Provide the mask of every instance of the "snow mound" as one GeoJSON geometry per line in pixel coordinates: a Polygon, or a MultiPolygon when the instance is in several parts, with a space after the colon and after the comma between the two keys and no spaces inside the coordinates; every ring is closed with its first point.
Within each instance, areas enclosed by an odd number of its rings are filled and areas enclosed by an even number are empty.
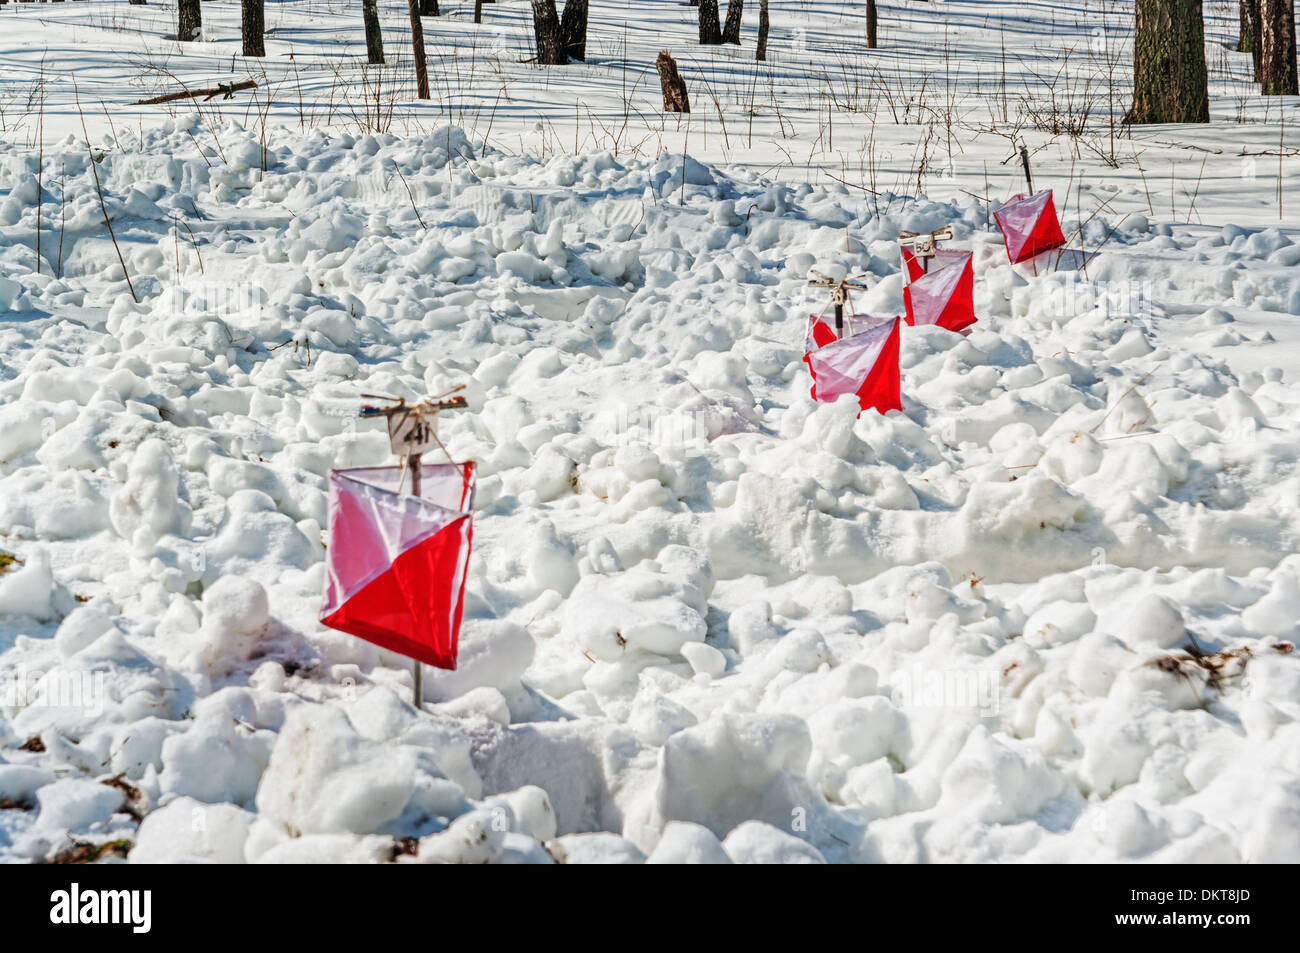
{"type": "MultiPolygon", "coordinates": [[[[848,188],[776,185],[741,169],[680,156],[509,156],[449,126],[415,138],[269,130],[266,142],[234,125],[203,131],[222,157],[196,152],[196,115],[125,137],[97,164],[137,296],[134,301],[93,202],[69,206],[62,277],[35,268],[34,156],[16,146],[0,169],[0,318],[0,407],[0,802],[0,859],[48,860],[70,837],[132,841],[131,862],[659,863],[1075,860],[1300,861],[1300,506],[1300,390],[1274,364],[1253,368],[1268,345],[1250,323],[1290,305],[1296,245],[1279,229],[1188,234],[1132,222],[1079,273],[1008,266],[977,203],[910,199],[887,213],[848,188]],[[461,387],[469,409],[441,418],[439,437],[453,457],[477,461],[479,480],[458,669],[425,673],[423,704],[412,705],[410,661],[318,624],[324,569],[330,468],[392,462],[382,426],[356,416],[362,393],[414,397],[461,387]],[[934,328],[903,328],[903,412],[859,415],[853,402],[814,404],[801,358],[810,267],[871,275],[870,307],[897,307],[897,232],[947,224],[976,252],[978,324],[965,337],[934,328]],[[1088,298],[1138,274],[1158,293],[1138,304],[1088,298]],[[173,215],[195,231],[176,242],[173,215]]],[[[47,170],[66,166],[68,195],[95,194],[85,151],[70,140],[46,150],[47,170]]]]}

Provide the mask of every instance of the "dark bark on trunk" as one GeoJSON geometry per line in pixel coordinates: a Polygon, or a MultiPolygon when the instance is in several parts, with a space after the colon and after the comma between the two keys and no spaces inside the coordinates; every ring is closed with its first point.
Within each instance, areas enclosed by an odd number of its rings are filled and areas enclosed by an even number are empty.
{"type": "Polygon", "coordinates": [[[588,0],[566,0],[560,29],[562,48],[569,59],[583,61],[585,57],[589,5],[588,0]]]}
{"type": "Polygon", "coordinates": [[[242,0],[241,11],[241,26],[243,49],[243,56],[248,57],[265,57],[264,32],[264,0],[242,0]]]}
{"type": "Polygon", "coordinates": [[[722,43],[741,45],[741,31],[743,11],[743,0],[728,0],[727,13],[722,35],[722,43]]]}
{"type": "Polygon", "coordinates": [[[1260,74],[1261,92],[1265,95],[1299,95],[1297,71],[1297,53],[1295,12],[1292,0],[1261,0],[1259,16],[1261,27],[1260,60],[1260,74]]]}
{"type": "Polygon", "coordinates": [[[875,0],[866,0],[865,13],[865,22],[866,40],[867,48],[872,49],[877,49],[878,19],[878,14],[875,0]]]}
{"type": "Polygon", "coordinates": [[[722,37],[719,21],[718,0],[699,0],[699,42],[703,45],[721,45],[722,37]]]}
{"type": "Polygon", "coordinates": [[[668,51],[664,50],[657,56],[656,67],[660,77],[665,111],[690,113],[689,99],[685,83],[678,71],[676,63],[668,51]]]}
{"type": "Polygon", "coordinates": [[[1253,47],[1253,21],[1256,14],[1254,7],[1256,0],[1239,0],[1239,41],[1235,51],[1242,52],[1251,52],[1253,47]]]}
{"type": "Polygon", "coordinates": [[[482,8],[483,0],[475,0],[474,13],[474,24],[482,24],[482,8]]]}
{"type": "Polygon", "coordinates": [[[382,37],[377,9],[377,0],[362,0],[363,17],[368,59],[369,64],[381,64],[385,63],[382,37]]]}
{"type": "Polygon", "coordinates": [[[1255,82],[1260,82],[1262,78],[1262,34],[1261,11],[1261,0],[1250,0],[1253,13],[1251,26],[1252,30],[1251,48],[1253,63],[1253,77],[1255,82]]]}
{"type": "Polygon", "coordinates": [[[186,42],[194,40],[200,31],[201,27],[201,10],[199,0],[178,0],[178,20],[177,39],[186,42]]]}
{"type": "Polygon", "coordinates": [[[760,0],[758,35],[756,55],[756,61],[766,61],[766,55],[769,26],[768,0],[760,0]]]}
{"type": "Polygon", "coordinates": [[[417,83],[417,97],[424,100],[431,99],[428,80],[423,31],[420,10],[420,0],[408,0],[408,10],[411,23],[413,56],[417,83]]]}
{"type": "Polygon", "coordinates": [[[1207,72],[1204,50],[1202,0],[1136,0],[1134,52],[1134,102],[1125,119],[1133,124],[1183,123],[1209,122],[1207,72]]]}
{"type": "Polygon", "coordinates": [[[419,11],[421,16],[439,16],[440,12],[438,0],[420,0],[420,9],[419,11]]]}
{"type": "Polygon", "coordinates": [[[537,56],[537,62],[541,65],[563,65],[567,62],[560,36],[560,24],[554,0],[531,0],[533,15],[537,56]]]}

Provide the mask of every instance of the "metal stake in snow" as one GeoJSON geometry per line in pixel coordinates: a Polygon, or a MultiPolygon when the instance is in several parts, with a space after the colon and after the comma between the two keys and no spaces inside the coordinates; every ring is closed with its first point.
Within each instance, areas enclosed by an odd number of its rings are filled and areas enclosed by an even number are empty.
{"type": "Polygon", "coordinates": [[[835,321],[835,330],[837,339],[843,337],[845,317],[844,308],[846,304],[851,304],[850,289],[868,290],[868,286],[858,281],[846,278],[842,279],[835,279],[821,272],[813,271],[817,278],[809,281],[810,286],[830,288],[831,296],[831,302],[834,307],[835,321]]]}
{"type": "Polygon", "coordinates": [[[926,234],[922,234],[906,231],[900,233],[899,244],[911,246],[914,256],[922,262],[923,269],[927,274],[930,259],[934,257],[937,251],[937,246],[940,241],[947,241],[953,238],[951,226],[945,226],[926,234]]]}
{"type": "MultiPolygon", "coordinates": [[[[364,418],[383,416],[387,418],[387,429],[393,453],[403,460],[403,466],[411,475],[411,496],[421,497],[422,483],[422,456],[434,443],[452,460],[436,434],[436,415],[444,410],[466,409],[465,397],[451,396],[454,390],[445,394],[425,399],[415,404],[408,404],[404,399],[365,394],[361,395],[365,399],[390,401],[387,405],[380,406],[363,404],[359,415],[364,418]]],[[[413,702],[418,709],[423,700],[423,666],[417,659],[413,664],[413,702]]]]}
{"type": "Polygon", "coordinates": [[[1019,150],[1019,155],[1021,159],[1026,178],[1028,190],[1028,194],[1032,196],[1034,193],[1030,169],[1030,162],[1027,147],[1022,143],[1019,150]]]}

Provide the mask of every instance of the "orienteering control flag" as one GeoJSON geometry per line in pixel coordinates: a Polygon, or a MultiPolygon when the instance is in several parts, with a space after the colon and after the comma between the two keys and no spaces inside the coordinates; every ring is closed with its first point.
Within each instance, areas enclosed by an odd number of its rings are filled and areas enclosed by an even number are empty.
{"type": "Polygon", "coordinates": [[[844,394],[856,394],[862,411],[870,408],[882,413],[902,409],[899,359],[901,319],[897,318],[882,319],[859,316],[858,322],[866,320],[875,322],[864,330],[820,346],[815,336],[817,327],[814,322],[806,340],[804,357],[813,380],[812,397],[819,402],[832,402],[844,394]]]}
{"type": "Polygon", "coordinates": [[[976,321],[973,302],[974,277],[973,272],[973,253],[966,251],[939,251],[931,262],[928,272],[923,271],[918,275],[913,272],[908,249],[904,246],[904,261],[910,280],[903,290],[908,326],[923,325],[936,325],[950,331],[962,332],[976,321]]]}
{"type": "Polygon", "coordinates": [[[1042,252],[1061,247],[1065,244],[1054,203],[1051,189],[1030,195],[1018,194],[994,211],[994,217],[1002,233],[1009,260],[1014,264],[1025,261],[1042,252]]]}
{"type": "Polygon", "coordinates": [[[319,618],[323,624],[424,663],[444,669],[455,669],[467,566],[471,549],[474,464],[424,464],[420,497],[400,492],[403,483],[410,489],[410,474],[399,467],[366,467],[332,470],[329,475],[329,541],[325,600],[319,618]]]}

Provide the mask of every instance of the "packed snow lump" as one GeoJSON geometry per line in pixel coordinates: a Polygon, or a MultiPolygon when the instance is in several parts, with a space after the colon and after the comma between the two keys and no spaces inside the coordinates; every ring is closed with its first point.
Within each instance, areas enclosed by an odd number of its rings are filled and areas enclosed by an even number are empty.
{"type": "Polygon", "coordinates": [[[1300,385],[1267,359],[1268,339],[1234,318],[1245,307],[1296,321],[1300,249],[1278,229],[1172,229],[1143,220],[1062,222],[1093,254],[1012,267],[978,200],[869,202],[860,191],[780,184],[692,159],[509,155],[448,128],[412,137],[210,127],[191,114],[123,138],[96,156],[109,236],[84,142],[46,144],[45,166],[66,169],[64,207],[30,149],[0,153],[0,860],[40,862],[80,842],[130,862],[677,863],[1016,861],[1297,862],[1300,847],[1300,385]],[[439,436],[453,459],[478,462],[478,490],[457,670],[425,670],[425,704],[414,706],[410,661],[321,625],[331,468],[394,463],[381,422],[357,417],[362,393],[415,399],[460,388],[468,409],[441,416],[439,436]],[[934,327],[902,328],[902,412],[860,414],[854,397],[815,404],[802,358],[811,268],[869,275],[860,311],[900,313],[898,232],[947,226],[975,258],[977,322],[965,336],[934,327]],[[1142,283],[1141,300],[1083,299],[1080,288],[1142,283]],[[199,155],[194,136],[218,142],[220,158],[199,155]]]}

